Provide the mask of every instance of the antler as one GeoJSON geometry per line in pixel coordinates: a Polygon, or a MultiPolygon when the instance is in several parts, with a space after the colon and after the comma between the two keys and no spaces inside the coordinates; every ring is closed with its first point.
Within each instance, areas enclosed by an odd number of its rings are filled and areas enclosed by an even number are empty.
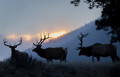
{"type": "Polygon", "coordinates": [[[41,42],[40,45],[47,39],[49,38],[49,32],[47,37],[45,34],[44,37],[41,42]]]}
{"type": "Polygon", "coordinates": [[[77,35],[77,37],[80,41],[80,46],[82,46],[77,48],[80,49],[83,47],[83,38],[87,36],[88,34],[89,33],[84,34],[80,33],[81,35],[82,36],[77,35]]]}
{"type": "Polygon", "coordinates": [[[41,46],[44,41],[49,38],[49,32],[48,35],[44,34],[43,35],[43,39],[41,35],[40,36],[41,38],[39,42],[36,40],[37,43],[35,43],[37,44],[33,43],[34,46],[41,46]]]}
{"type": "MultiPolygon", "coordinates": [[[[5,46],[12,47],[13,47],[10,43],[8,44],[10,45],[6,44],[8,42],[5,38],[3,41],[5,46]]],[[[22,44],[22,38],[20,38],[20,43],[16,44],[18,45],[14,44],[15,48],[16,47],[22,44]]]]}
{"type": "Polygon", "coordinates": [[[11,45],[10,43],[9,45],[5,43],[9,42],[5,39],[3,39],[3,41],[4,45],[10,47],[11,45]]]}
{"type": "Polygon", "coordinates": [[[22,44],[22,38],[20,38],[20,40],[18,44],[17,44],[13,46],[17,46],[16,47],[22,44]]]}

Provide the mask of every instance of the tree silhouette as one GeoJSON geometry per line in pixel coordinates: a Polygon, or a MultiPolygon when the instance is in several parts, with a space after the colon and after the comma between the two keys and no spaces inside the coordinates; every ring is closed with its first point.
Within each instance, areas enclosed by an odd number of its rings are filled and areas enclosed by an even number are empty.
{"type": "MultiPolygon", "coordinates": [[[[101,19],[96,20],[95,24],[97,25],[97,28],[95,29],[99,30],[104,29],[102,30],[108,31],[109,28],[109,30],[108,34],[112,34],[110,42],[112,43],[115,42],[119,41],[120,43],[120,20],[119,22],[120,14],[120,0],[82,0],[89,5],[89,9],[91,9],[95,7],[98,8],[102,8],[101,14],[102,12],[101,19]]],[[[79,6],[80,0],[72,0],[71,3],[72,4],[76,5],[74,6],[79,6]]]]}

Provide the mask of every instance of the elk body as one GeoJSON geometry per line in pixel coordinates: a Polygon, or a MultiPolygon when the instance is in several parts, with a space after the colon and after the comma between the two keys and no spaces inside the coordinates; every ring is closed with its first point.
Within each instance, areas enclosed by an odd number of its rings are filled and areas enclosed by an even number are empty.
{"type": "Polygon", "coordinates": [[[85,47],[82,46],[83,40],[83,38],[87,36],[89,34],[82,34],[81,32],[81,38],[79,35],[78,38],[79,39],[81,43],[80,44],[80,48],[79,46],[77,50],[80,50],[79,55],[80,56],[81,55],[85,55],[89,57],[90,56],[92,56],[92,61],[94,61],[94,57],[96,57],[98,61],[100,61],[100,57],[106,57],[110,56],[112,60],[112,61],[116,61],[117,60],[118,62],[119,59],[117,55],[117,47],[114,45],[110,44],[106,44],[96,43],[91,46],[85,47]]]}
{"type": "Polygon", "coordinates": [[[22,44],[22,38],[21,38],[19,43],[12,46],[10,43],[9,45],[7,44],[8,40],[7,42],[5,38],[4,41],[4,45],[10,48],[11,48],[11,57],[12,61],[14,61],[18,63],[19,65],[21,62],[25,62],[27,60],[28,56],[28,54],[24,52],[21,52],[15,49],[16,48],[18,48],[16,47],[22,44]]]}
{"type": "Polygon", "coordinates": [[[41,40],[35,44],[33,42],[34,47],[35,46],[37,47],[35,48],[31,51],[35,52],[40,56],[46,59],[47,61],[48,62],[53,60],[54,59],[55,60],[66,61],[67,52],[67,48],[65,48],[65,49],[61,47],[53,48],[47,48],[45,49],[41,48],[42,44],[45,40],[49,38],[49,34],[48,36],[48,38],[45,34],[43,39],[39,39],[41,40]]]}

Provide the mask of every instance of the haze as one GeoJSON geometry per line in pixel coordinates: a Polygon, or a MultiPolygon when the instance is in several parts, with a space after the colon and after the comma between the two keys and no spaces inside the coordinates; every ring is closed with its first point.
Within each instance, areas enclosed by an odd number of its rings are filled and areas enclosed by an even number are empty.
{"type": "MultiPolygon", "coordinates": [[[[69,32],[76,29],[81,26],[100,17],[100,9],[96,9],[90,10],[88,9],[88,5],[84,3],[80,3],[80,6],[76,7],[75,7],[71,4],[70,3],[71,0],[0,0],[0,35],[8,36],[14,34],[18,36],[23,35],[35,35],[40,33],[43,32],[53,33],[62,31],[69,32]]],[[[28,37],[30,36],[25,36],[28,37]]]]}

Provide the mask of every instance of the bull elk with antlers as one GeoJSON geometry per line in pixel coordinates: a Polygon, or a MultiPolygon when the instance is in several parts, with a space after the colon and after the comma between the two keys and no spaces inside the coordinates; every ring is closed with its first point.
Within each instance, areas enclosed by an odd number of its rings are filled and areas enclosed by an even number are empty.
{"type": "Polygon", "coordinates": [[[18,64],[22,63],[20,62],[25,62],[27,60],[28,56],[28,54],[24,52],[21,52],[15,49],[16,48],[18,48],[16,47],[22,44],[22,38],[21,38],[18,44],[10,45],[12,44],[7,44],[8,41],[5,39],[3,41],[5,46],[9,47],[10,49],[11,47],[11,57],[12,61],[14,61],[18,64]]]}
{"type": "Polygon", "coordinates": [[[53,48],[48,48],[44,49],[40,47],[42,47],[42,43],[47,39],[49,38],[49,33],[48,35],[47,37],[44,33],[44,37],[40,39],[39,43],[38,40],[36,44],[34,42],[33,45],[37,48],[35,48],[31,51],[35,52],[40,56],[46,59],[48,63],[50,60],[52,62],[53,59],[56,59],[57,61],[57,59],[61,61],[66,61],[67,52],[67,48],[65,48],[65,49],[61,47],[53,48]]]}
{"type": "Polygon", "coordinates": [[[100,61],[100,57],[106,57],[110,56],[113,62],[116,60],[118,61],[119,59],[117,55],[117,49],[115,45],[110,44],[106,44],[96,43],[92,45],[87,47],[83,47],[83,38],[87,36],[88,34],[89,33],[85,34],[82,34],[81,32],[81,36],[78,35],[77,37],[80,41],[80,47],[77,48],[77,50],[80,50],[79,55],[80,56],[81,55],[92,56],[92,61],[94,61],[94,57],[96,57],[98,61],[100,61]]]}

